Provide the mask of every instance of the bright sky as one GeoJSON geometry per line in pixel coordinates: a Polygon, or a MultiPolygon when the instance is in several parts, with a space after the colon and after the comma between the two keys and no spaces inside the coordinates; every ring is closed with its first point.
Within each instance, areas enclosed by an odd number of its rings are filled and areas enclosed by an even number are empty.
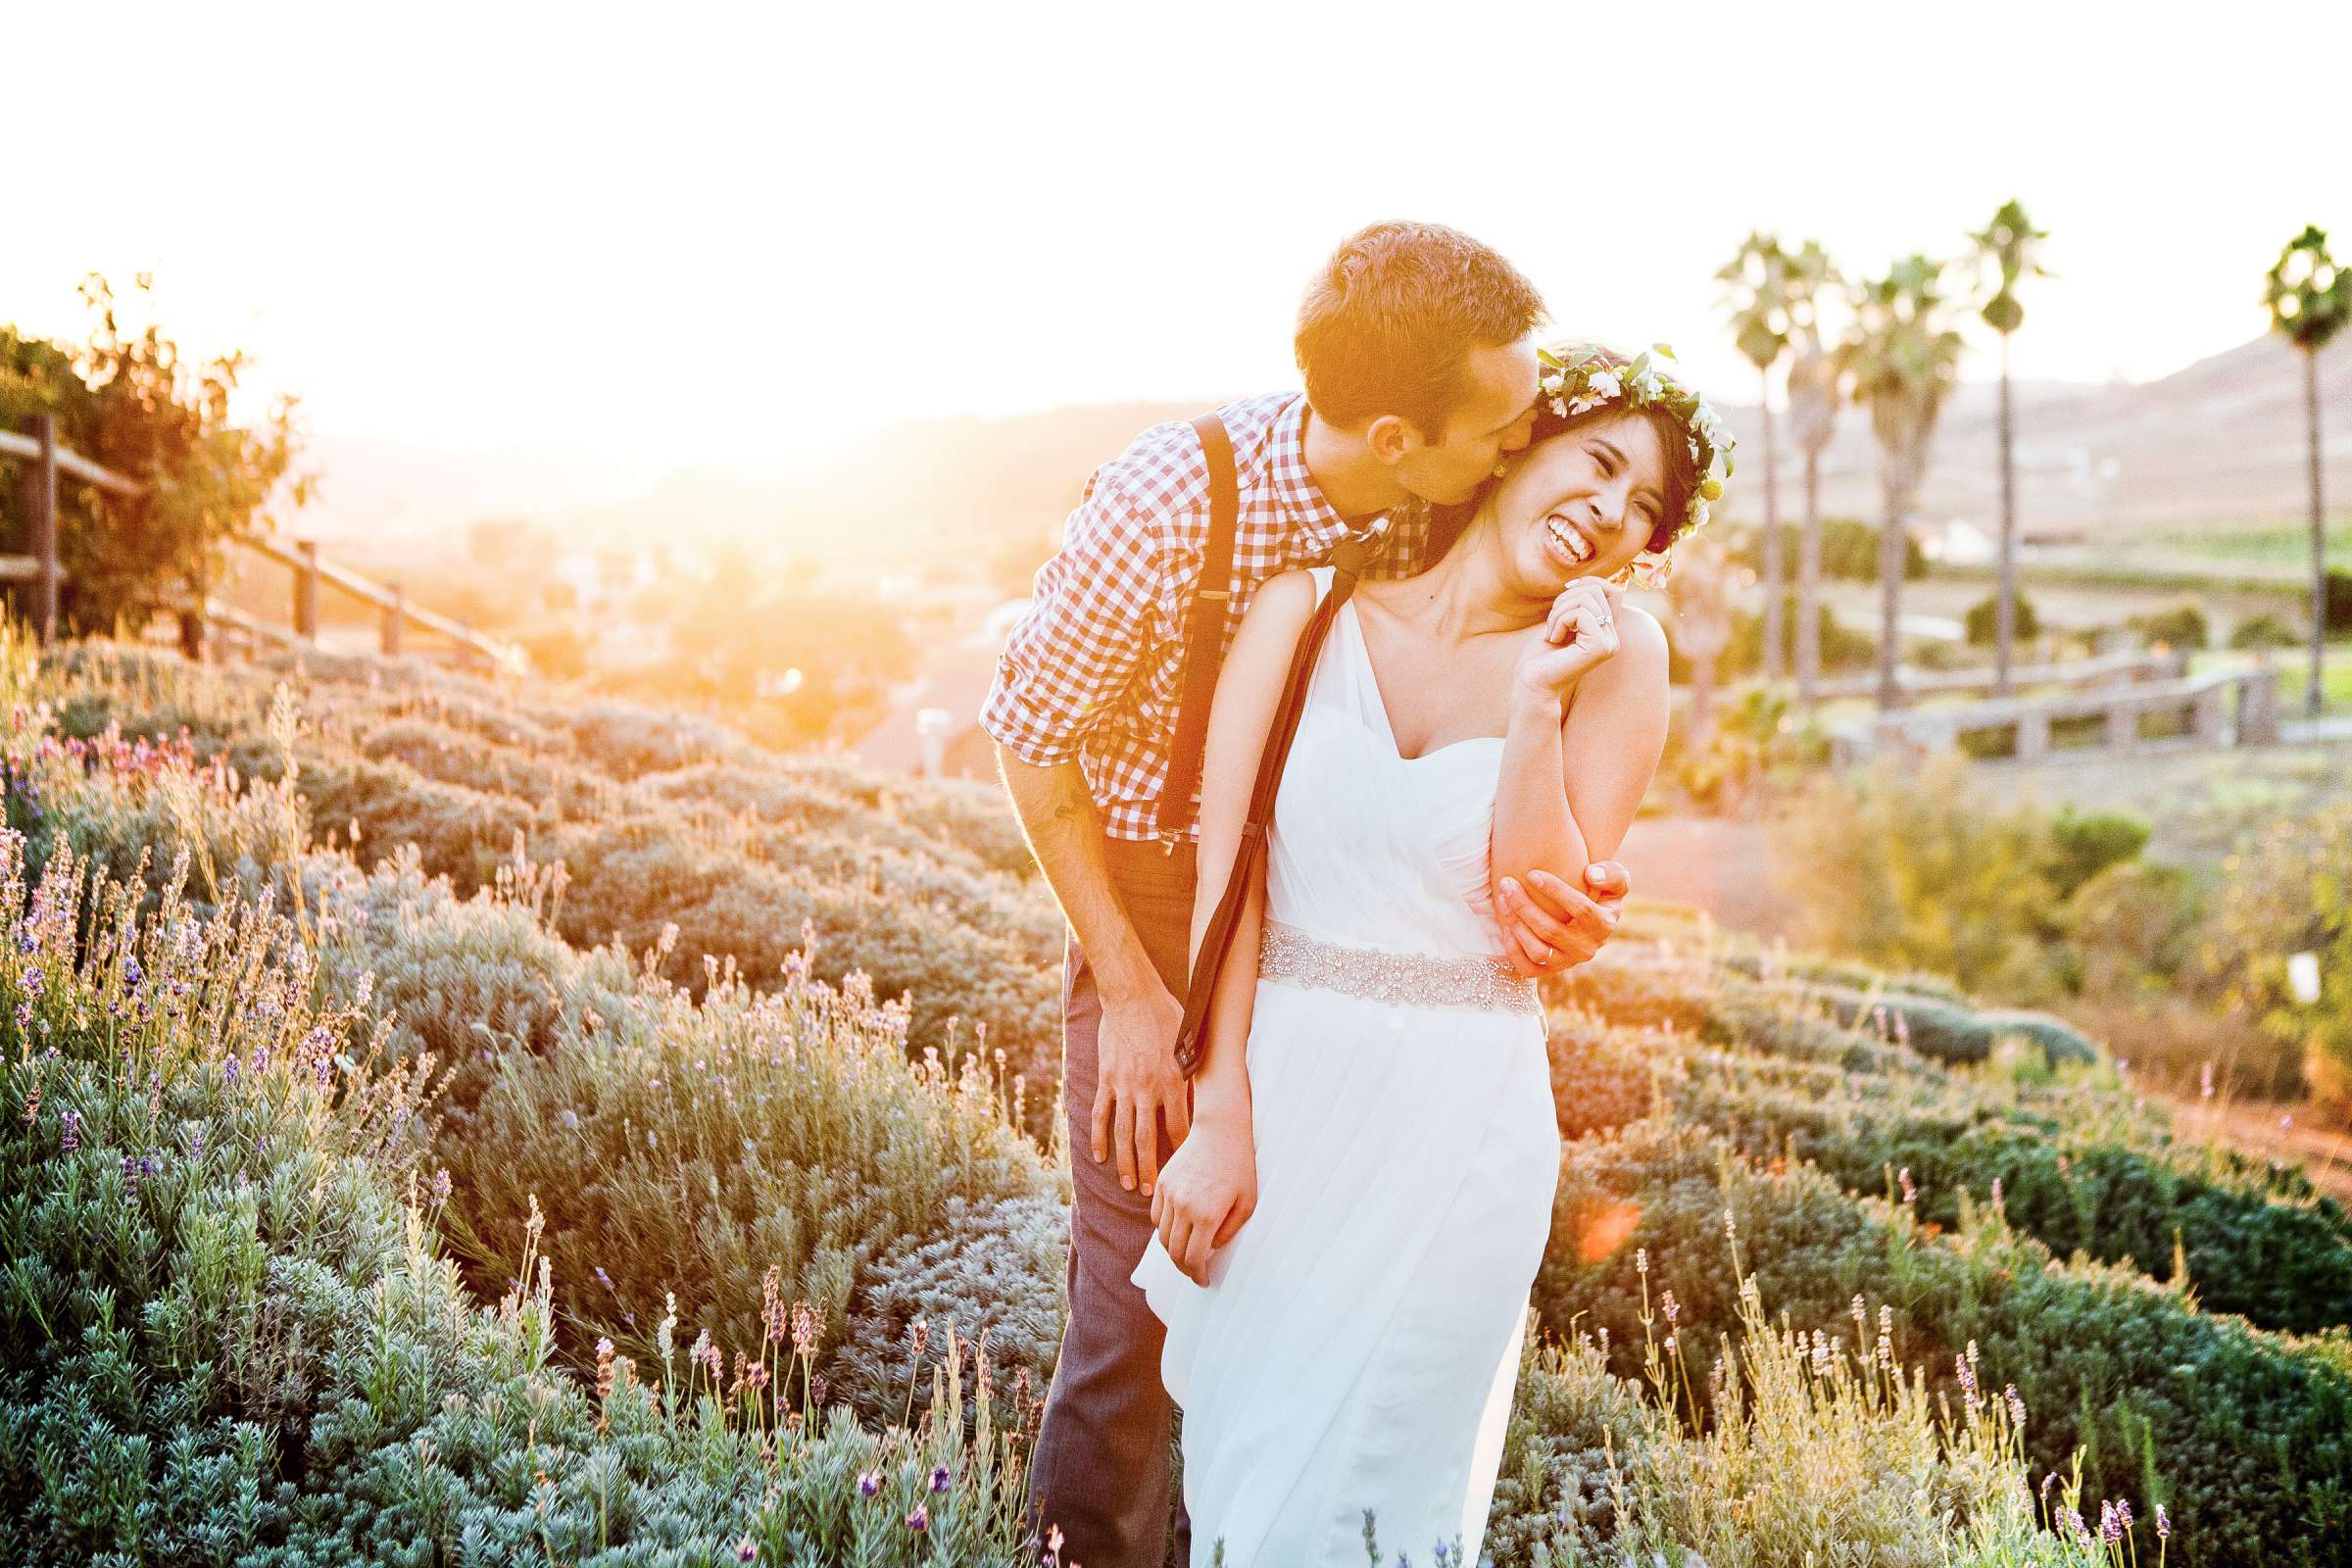
{"type": "Polygon", "coordinates": [[[1292,384],[1290,318],[1305,274],[1349,228],[1393,215],[1453,222],[1503,250],[1542,285],[1565,325],[1633,345],[1665,338],[1729,396],[1753,395],[1722,328],[1712,274],[1752,225],[1821,239],[1850,275],[1913,249],[1954,251],[2013,193],[2053,236],[2015,354],[2022,376],[2155,376],[2263,330],[2260,278],[2286,238],[2316,220],[2352,252],[2352,182],[2342,162],[2338,73],[2352,50],[2352,6],[2291,4],[2181,14],[2138,4],[1572,4],[1494,5],[1476,25],[1438,0],[1292,7],[1275,1],[805,6],[172,4],[18,7],[5,27],[12,137],[0,222],[0,320],[78,338],[82,273],[155,271],[164,320],[190,348],[251,351],[257,387],[301,391],[314,428],[466,448],[550,443],[674,460],[765,458],[908,414],[1229,394],[1292,384]]]}

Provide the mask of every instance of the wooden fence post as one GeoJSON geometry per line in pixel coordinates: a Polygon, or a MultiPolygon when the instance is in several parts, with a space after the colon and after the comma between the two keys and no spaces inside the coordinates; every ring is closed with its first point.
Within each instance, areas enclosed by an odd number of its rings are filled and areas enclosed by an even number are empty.
{"type": "Polygon", "coordinates": [[[293,610],[296,635],[307,643],[315,645],[318,639],[318,543],[314,540],[298,540],[295,546],[301,561],[295,569],[293,610]]]}
{"type": "Polygon", "coordinates": [[[40,448],[29,473],[27,495],[30,516],[30,544],[39,568],[34,581],[32,619],[39,640],[45,644],[54,638],[58,604],[57,511],[57,450],[54,415],[41,412],[30,416],[30,435],[40,448]]]}
{"type": "Polygon", "coordinates": [[[399,582],[387,584],[391,602],[383,608],[381,625],[381,654],[387,658],[401,658],[405,615],[405,595],[399,582]]]}

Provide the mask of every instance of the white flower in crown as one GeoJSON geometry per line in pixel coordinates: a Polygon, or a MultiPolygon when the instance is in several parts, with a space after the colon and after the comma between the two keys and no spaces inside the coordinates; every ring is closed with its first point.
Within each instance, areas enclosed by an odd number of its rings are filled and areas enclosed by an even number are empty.
{"type": "Polygon", "coordinates": [[[1594,404],[1621,396],[1623,392],[1623,384],[1615,370],[1603,369],[1592,372],[1586,381],[1587,390],[1592,395],[1594,404]]]}

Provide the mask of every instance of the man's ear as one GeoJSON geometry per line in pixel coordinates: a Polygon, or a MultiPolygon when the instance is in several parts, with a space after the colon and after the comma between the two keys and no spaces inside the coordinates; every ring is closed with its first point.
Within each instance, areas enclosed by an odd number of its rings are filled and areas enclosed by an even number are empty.
{"type": "Polygon", "coordinates": [[[1374,418],[1366,428],[1365,439],[1370,450],[1386,464],[1393,466],[1406,456],[1418,440],[1408,421],[1395,415],[1382,415],[1374,418]]]}

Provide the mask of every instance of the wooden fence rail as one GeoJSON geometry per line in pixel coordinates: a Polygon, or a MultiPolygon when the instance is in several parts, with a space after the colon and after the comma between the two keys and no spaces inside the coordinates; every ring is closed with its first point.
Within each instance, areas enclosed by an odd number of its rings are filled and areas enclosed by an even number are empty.
{"type": "MultiPolygon", "coordinates": [[[[477,631],[456,619],[409,603],[398,584],[380,584],[339,564],[320,558],[316,540],[281,541],[265,535],[238,535],[233,542],[292,571],[293,631],[276,630],[214,598],[179,605],[182,649],[201,658],[207,623],[225,625],[247,636],[301,647],[316,647],[318,633],[318,595],[322,582],[380,610],[379,645],[387,657],[401,656],[405,626],[413,625],[447,639],[463,658],[476,658],[496,669],[519,671],[528,666],[521,647],[477,631]]],[[[56,514],[60,475],[128,499],[145,493],[141,485],[57,444],[52,415],[33,415],[27,434],[0,431],[0,459],[15,458],[30,465],[25,477],[32,554],[0,557],[0,581],[34,582],[33,625],[43,643],[54,638],[61,572],[57,558],[56,514]]]]}
{"type": "Polygon", "coordinates": [[[2220,671],[2196,677],[1889,712],[1839,727],[1833,735],[1834,760],[1844,766],[1886,756],[1910,757],[1961,748],[1964,738],[2012,734],[2009,755],[2017,760],[2039,760],[2055,752],[2100,750],[2129,752],[2152,743],[2143,733],[2144,719],[2177,721],[2192,743],[2205,748],[2266,744],[2278,740],[2278,671],[2266,663],[2250,669],[2220,671]],[[2053,744],[2054,726],[2096,719],[2095,737],[2089,746],[2060,747],[2053,744]]]}

